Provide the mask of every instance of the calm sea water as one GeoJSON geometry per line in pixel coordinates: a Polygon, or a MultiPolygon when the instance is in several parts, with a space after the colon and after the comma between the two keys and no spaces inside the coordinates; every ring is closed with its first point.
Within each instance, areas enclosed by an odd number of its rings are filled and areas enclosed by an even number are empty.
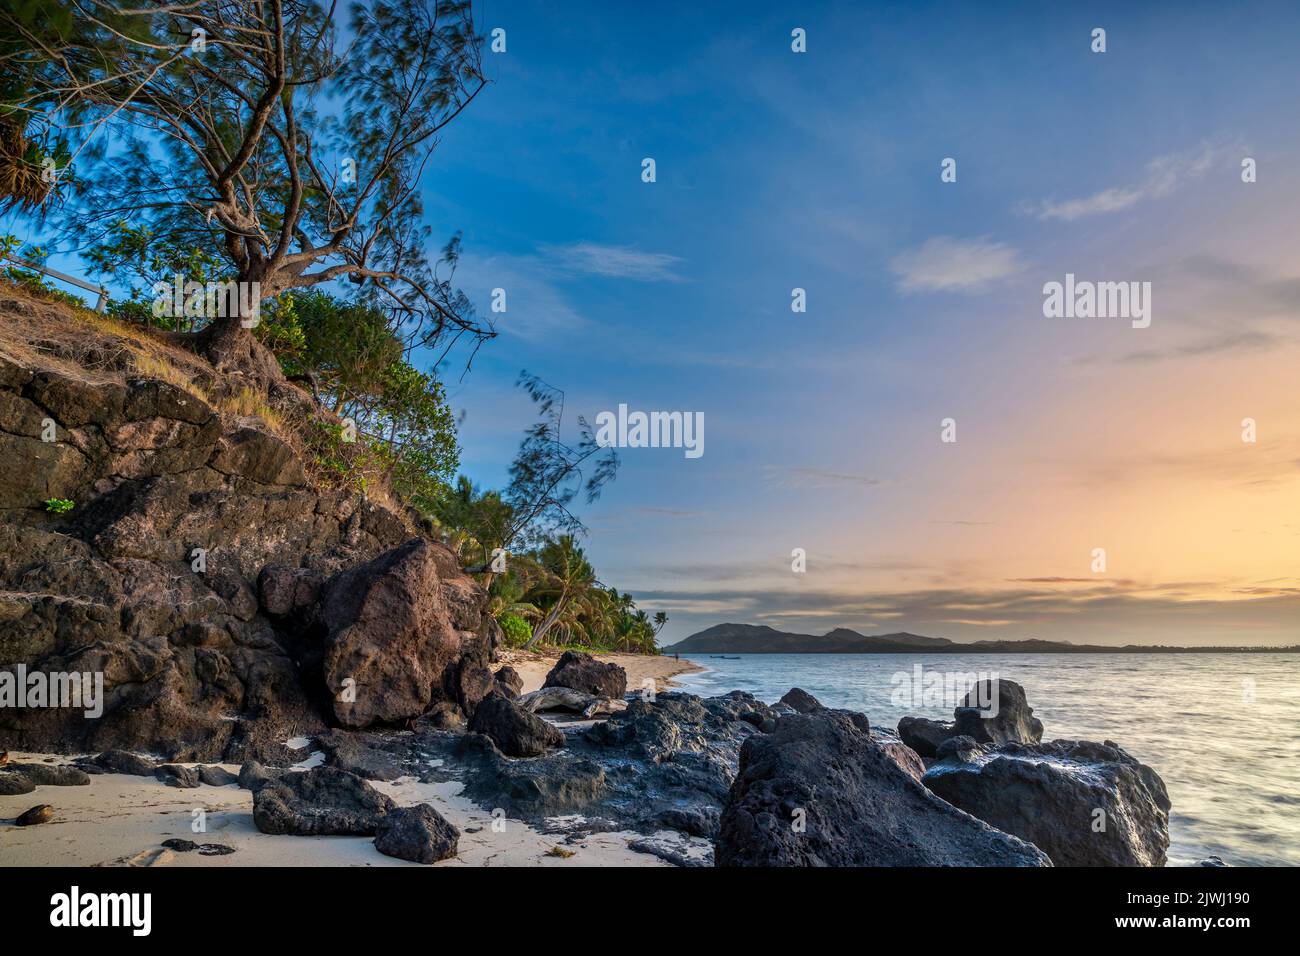
{"type": "Polygon", "coordinates": [[[1020,683],[1044,729],[1044,739],[1112,740],[1163,776],[1172,802],[1169,865],[1185,865],[1215,854],[1231,865],[1300,865],[1300,654],[857,655],[754,654],[726,660],[697,654],[689,658],[709,670],[677,678],[687,690],[707,696],[742,689],[771,704],[792,686],[801,687],[827,705],[866,712],[874,726],[894,728],[905,714],[951,719],[952,706],[896,706],[894,675],[920,666],[928,672],[985,672],[1020,683]]]}

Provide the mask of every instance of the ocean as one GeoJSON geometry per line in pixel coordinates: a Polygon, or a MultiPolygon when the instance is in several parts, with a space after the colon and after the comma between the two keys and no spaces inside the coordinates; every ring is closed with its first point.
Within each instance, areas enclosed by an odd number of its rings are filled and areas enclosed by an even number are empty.
{"type": "Polygon", "coordinates": [[[826,705],[865,712],[874,726],[893,728],[904,714],[952,719],[952,701],[899,699],[916,685],[915,666],[924,674],[985,674],[1021,683],[1036,717],[1044,723],[1044,739],[1112,740],[1163,777],[1171,798],[1169,865],[1189,865],[1212,854],[1235,866],[1300,865],[1300,654],[1209,654],[1034,654],[1012,655],[899,654],[753,654],[731,659],[689,655],[707,671],[676,677],[686,691],[709,696],[742,689],[771,704],[794,685],[803,688],[826,705]]]}

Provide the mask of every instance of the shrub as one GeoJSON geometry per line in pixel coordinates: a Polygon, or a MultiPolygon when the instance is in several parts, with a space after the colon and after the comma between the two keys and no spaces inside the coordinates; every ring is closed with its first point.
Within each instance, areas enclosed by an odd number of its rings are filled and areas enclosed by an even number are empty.
{"type": "Polygon", "coordinates": [[[533,629],[530,623],[523,618],[515,615],[505,615],[499,619],[499,623],[505,636],[507,646],[522,646],[532,637],[533,629]]]}

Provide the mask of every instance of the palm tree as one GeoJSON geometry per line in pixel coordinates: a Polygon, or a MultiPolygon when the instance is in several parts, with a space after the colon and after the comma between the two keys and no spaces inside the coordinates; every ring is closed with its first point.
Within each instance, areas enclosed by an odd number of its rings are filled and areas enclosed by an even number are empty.
{"type": "Polygon", "coordinates": [[[562,535],[556,541],[547,543],[538,556],[537,564],[541,580],[533,592],[541,599],[550,599],[545,616],[525,646],[529,648],[558,626],[560,633],[569,637],[584,630],[581,619],[584,613],[595,611],[595,601],[599,599],[594,592],[601,591],[594,569],[572,535],[562,535]]]}
{"type": "Polygon", "coordinates": [[[533,603],[527,601],[527,590],[524,574],[517,567],[514,571],[497,577],[493,582],[489,598],[488,611],[491,616],[499,621],[502,617],[513,615],[533,622],[542,616],[541,610],[533,603]]]}
{"type": "Polygon", "coordinates": [[[654,632],[656,637],[668,621],[668,615],[663,610],[655,613],[653,620],[654,626],[654,632]]]}

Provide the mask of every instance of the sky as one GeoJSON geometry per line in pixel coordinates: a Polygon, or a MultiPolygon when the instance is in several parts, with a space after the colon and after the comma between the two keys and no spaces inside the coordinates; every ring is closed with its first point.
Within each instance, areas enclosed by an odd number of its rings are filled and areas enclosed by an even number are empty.
{"type": "Polygon", "coordinates": [[[484,485],[499,484],[531,408],[512,383],[523,368],[564,389],[570,419],[618,408],[702,412],[706,453],[688,460],[679,449],[623,448],[620,475],[586,516],[589,551],[603,580],[670,614],[664,643],[727,620],[816,633],[844,625],[869,633],[905,630],[960,640],[1034,637],[1103,643],[1264,644],[1300,641],[1300,375],[1295,42],[1300,14],[1282,5],[989,5],[496,3],[481,7],[482,26],[506,30],[506,53],[487,55],[493,84],[443,139],[425,193],[433,223],[463,231],[466,256],[457,278],[485,314],[493,287],[508,292],[500,333],[451,395],[463,412],[464,469],[484,485]],[[1078,279],[1151,282],[1151,326],[1116,318],[1045,318],[1043,283],[1078,279]],[[806,289],[807,312],[791,312],[791,289],[806,289]],[[956,159],[957,182],[941,182],[941,161],[956,159]],[[941,442],[942,419],[956,420],[956,443],[941,442]],[[656,160],[656,183],[641,182],[643,158],[656,160]],[[1093,28],[1106,29],[1106,52],[1091,52],[1093,28]],[[806,30],[807,53],[790,50],[795,27],[806,30]],[[1256,419],[1256,442],[1242,442],[1242,419],[1256,419]],[[1256,182],[1241,181],[1244,157],[1256,160],[1256,182]],[[792,549],[805,549],[806,572],[792,571],[792,549]],[[1106,549],[1106,571],[1094,572],[1094,548],[1106,549]]]}
{"type": "Polygon", "coordinates": [[[603,581],[670,615],[662,644],[728,620],[818,634],[841,625],[871,634],[902,630],[960,640],[1039,638],[1106,644],[1284,644],[1300,642],[1300,256],[1300,113],[1295,109],[1297,10],[1285,4],[986,4],[497,2],[477,5],[483,30],[505,29],[506,52],[484,54],[492,84],[446,131],[426,171],[424,197],[437,242],[461,230],[465,252],[455,280],[486,316],[494,288],[506,290],[506,311],[467,376],[448,368],[448,392],[461,421],[462,469],[484,487],[501,486],[533,407],[514,382],[523,368],[565,391],[567,424],[619,407],[703,414],[705,454],[691,459],[675,448],[622,448],[619,477],[582,516],[591,530],[584,544],[603,581]],[[1045,317],[1044,283],[1078,280],[1151,283],[1150,327],[1120,317],[1045,317]],[[806,30],[806,53],[791,50],[793,29],[806,30]],[[794,288],[806,290],[806,312],[791,311],[794,288]],[[956,182],[940,179],[944,159],[956,159],[956,182]],[[655,159],[656,182],[641,181],[644,158],[655,159]],[[1091,51],[1096,27],[1106,29],[1106,52],[1091,51]],[[1244,158],[1255,160],[1256,182],[1242,182],[1244,158]],[[956,442],[941,441],[943,420],[954,420],[956,442]],[[806,571],[792,571],[793,549],[806,553],[806,571]],[[1245,418],[1255,420],[1256,441],[1242,441],[1245,418]]]}

